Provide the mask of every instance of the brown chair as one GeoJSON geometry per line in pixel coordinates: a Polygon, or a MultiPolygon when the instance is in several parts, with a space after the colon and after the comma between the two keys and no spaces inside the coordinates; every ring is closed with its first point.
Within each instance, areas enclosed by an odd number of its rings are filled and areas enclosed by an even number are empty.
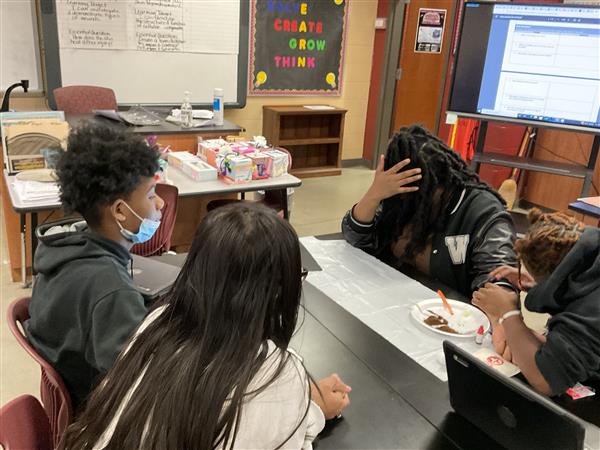
{"type": "Polygon", "coordinates": [[[67,426],[71,423],[73,416],[72,404],[69,392],[66,387],[61,377],[56,371],[31,345],[22,331],[25,321],[29,319],[29,308],[30,297],[25,297],[15,300],[9,305],[7,315],[9,328],[21,346],[40,366],[41,370],[41,375],[40,392],[43,406],[49,420],[52,437],[53,447],[57,446],[67,426]]]}
{"type": "Polygon", "coordinates": [[[134,245],[130,251],[134,254],[146,257],[151,256],[160,255],[169,251],[171,246],[171,238],[176,221],[178,198],[178,190],[176,186],[162,183],[157,183],[155,190],[156,194],[163,199],[164,203],[163,209],[161,210],[162,214],[161,223],[158,229],[152,238],[148,241],[144,243],[134,245]]]}
{"type": "Polygon", "coordinates": [[[93,110],[102,109],[117,110],[117,103],[114,91],[109,88],[81,85],[56,88],[53,92],[56,103],[57,110],[67,113],[92,113],[93,110]]]}
{"type": "Polygon", "coordinates": [[[0,445],[6,450],[50,450],[55,448],[52,443],[52,435],[48,418],[40,402],[34,397],[30,395],[22,395],[3,406],[0,410],[0,445]]]}

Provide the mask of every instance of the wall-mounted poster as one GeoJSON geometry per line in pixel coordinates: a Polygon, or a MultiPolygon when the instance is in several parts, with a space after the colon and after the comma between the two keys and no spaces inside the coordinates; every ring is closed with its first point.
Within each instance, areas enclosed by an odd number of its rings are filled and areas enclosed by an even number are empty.
{"type": "Polygon", "coordinates": [[[341,91],[348,10],[348,0],[253,0],[251,9],[250,40],[249,82],[248,95],[340,95],[341,91]]]}
{"type": "Polygon", "coordinates": [[[415,44],[415,52],[420,53],[441,53],[444,32],[445,20],[447,10],[435,9],[428,9],[420,8],[419,14],[415,44]]]}

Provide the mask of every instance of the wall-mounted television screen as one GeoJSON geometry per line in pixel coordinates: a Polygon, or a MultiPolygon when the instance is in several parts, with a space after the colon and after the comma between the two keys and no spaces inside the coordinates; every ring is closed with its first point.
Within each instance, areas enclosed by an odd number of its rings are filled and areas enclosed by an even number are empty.
{"type": "Polygon", "coordinates": [[[551,4],[542,5],[475,2],[465,4],[448,110],[462,116],[491,120],[514,121],[543,126],[554,126],[598,133],[600,129],[600,7],[551,4]]]}

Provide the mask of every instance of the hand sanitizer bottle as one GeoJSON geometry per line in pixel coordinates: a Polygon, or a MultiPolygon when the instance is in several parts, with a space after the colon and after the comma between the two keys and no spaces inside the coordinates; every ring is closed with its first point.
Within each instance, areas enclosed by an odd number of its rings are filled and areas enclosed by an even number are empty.
{"type": "Polygon", "coordinates": [[[181,128],[191,128],[193,125],[193,110],[190,101],[190,92],[186,90],[184,101],[181,107],[180,112],[181,128]]]}
{"type": "Polygon", "coordinates": [[[215,125],[223,125],[224,113],[223,108],[224,110],[224,104],[223,102],[224,98],[224,94],[223,89],[219,88],[214,88],[213,111],[213,121],[215,125]]]}

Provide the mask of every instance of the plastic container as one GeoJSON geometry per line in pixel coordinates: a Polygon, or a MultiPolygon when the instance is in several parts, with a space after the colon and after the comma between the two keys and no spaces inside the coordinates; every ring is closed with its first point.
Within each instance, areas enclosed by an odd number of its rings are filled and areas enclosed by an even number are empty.
{"type": "Polygon", "coordinates": [[[224,121],[224,93],[223,89],[219,88],[214,88],[213,109],[213,120],[215,125],[223,125],[224,121]]]}

